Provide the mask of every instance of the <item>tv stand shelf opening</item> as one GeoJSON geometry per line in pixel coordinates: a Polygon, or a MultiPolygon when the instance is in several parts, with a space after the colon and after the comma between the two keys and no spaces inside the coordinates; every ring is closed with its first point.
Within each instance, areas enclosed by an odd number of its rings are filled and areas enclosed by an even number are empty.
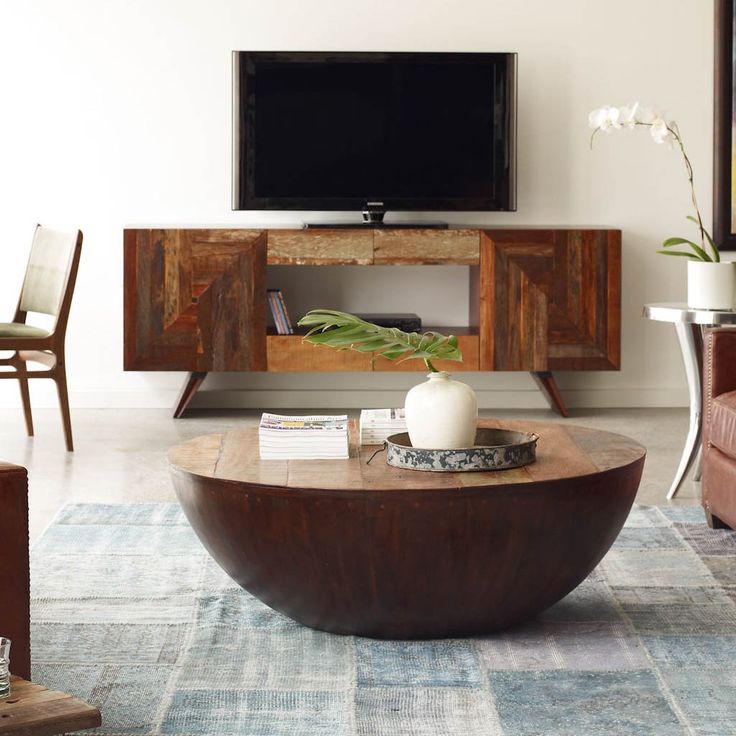
{"type": "MultiPolygon", "coordinates": [[[[421,321],[420,331],[434,330],[446,334],[478,334],[477,306],[470,296],[471,265],[374,265],[369,267],[349,265],[331,266],[314,266],[310,265],[290,266],[279,265],[267,267],[267,287],[281,292],[293,326],[297,332],[301,329],[296,326],[297,320],[311,310],[321,308],[335,309],[356,314],[416,314],[421,321]],[[476,326],[469,327],[472,320],[476,326]]],[[[277,334],[275,324],[269,311],[269,327],[271,334],[277,334]]],[[[407,363],[417,371],[423,368],[422,361],[407,363]]],[[[477,344],[476,340],[474,367],[477,371],[477,344]]]]}
{"type": "MultiPolygon", "coordinates": [[[[567,414],[551,372],[559,370],[617,370],[620,366],[620,316],[621,232],[603,229],[354,229],[300,230],[278,229],[125,229],[124,370],[190,371],[174,415],[181,415],[209,371],[338,371],[425,370],[420,361],[395,364],[348,351],[342,353],[305,344],[298,335],[267,335],[266,272],[267,265],[461,265],[469,267],[469,328],[458,334],[465,357],[464,370],[530,372],[555,410],[567,414]]],[[[446,366],[457,372],[457,363],[446,366]]]]}

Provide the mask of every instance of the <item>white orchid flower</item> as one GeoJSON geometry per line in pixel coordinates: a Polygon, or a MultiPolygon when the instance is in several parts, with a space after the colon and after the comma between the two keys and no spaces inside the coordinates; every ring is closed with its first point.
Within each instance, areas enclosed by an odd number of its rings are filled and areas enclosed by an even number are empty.
{"type": "Polygon", "coordinates": [[[687,217],[699,227],[700,245],[684,238],[670,238],[664,241],[659,252],[672,256],[684,256],[703,261],[720,262],[720,252],[711,235],[705,230],[697,201],[693,180],[693,168],[684,146],[682,138],[676,122],[672,119],[668,122],[662,113],[651,108],[642,108],[637,101],[629,107],[616,108],[608,106],[589,112],[589,124],[593,131],[590,137],[591,149],[596,135],[601,129],[609,133],[616,129],[624,128],[632,129],[639,125],[649,127],[652,138],[658,144],[666,143],[670,149],[678,149],[683,157],[689,180],[692,204],[697,217],[687,217]],[[670,248],[676,245],[689,245],[689,250],[670,248]]]}
{"type": "Polygon", "coordinates": [[[605,131],[609,133],[614,129],[620,129],[621,125],[619,121],[620,116],[620,112],[618,108],[607,106],[593,111],[589,114],[589,124],[591,128],[605,131]]]}
{"type": "Polygon", "coordinates": [[[633,130],[639,121],[637,117],[639,102],[636,102],[629,107],[624,106],[620,108],[620,121],[623,127],[633,130]]]}
{"type": "Polygon", "coordinates": [[[592,129],[600,129],[602,124],[606,120],[607,116],[607,108],[603,108],[595,109],[589,113],[589,127],[592,129]]]}
{"type": "Polygon", "coordinates": [[[661,117],[656,117],[651,124],[650,131],[653,139],[656,143],[660,144],[671,141],[670,135],[671,136],[670,130],[665,120],[661,117]]]}
{"type": "Polygon", "coordinates": [[[639,114],[638,116],[641,123],[649,125],[656,119],[662,116],[651,107],[639,107],[639,114]]]}

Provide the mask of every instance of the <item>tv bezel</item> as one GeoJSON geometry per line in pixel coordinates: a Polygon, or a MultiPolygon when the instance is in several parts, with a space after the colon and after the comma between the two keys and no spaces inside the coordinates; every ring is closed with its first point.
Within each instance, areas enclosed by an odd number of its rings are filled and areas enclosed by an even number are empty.
{"type": "Polygon", "coordinates": [[[504,60],[504,66],[501,71],[505,83],[503,112],[505,112],[495,144],[499,149],[492,177],[498,191],[496,196],[486,198],[470,197],[434,198],[430,197],[386,198],[379,201],[383,210],[412,212],[423,211],[478,211],[516,211],[517,54],[513,52],[295,52],[273,51],[232,51],[233,79],[232,210],[358,211],[375,202],[375,198],[337,197],[255,197],[254,192],[254,168],[252,160],[253,152],[246,142],[253,135],[254,119],[254,104],[248,94],[249,79],[252,79],[254,61],[316,62],[320,63],[360,61],[381,62],[422,60],[446,64],[504,60]]]}

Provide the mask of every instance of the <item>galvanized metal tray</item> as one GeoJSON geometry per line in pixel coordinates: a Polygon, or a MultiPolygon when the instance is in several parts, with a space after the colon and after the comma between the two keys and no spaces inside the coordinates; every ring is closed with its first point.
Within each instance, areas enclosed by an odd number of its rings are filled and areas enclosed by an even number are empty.
{"type": "Polygon", "coordinates": [[[536,460],[536,445],[539,437],[534,433],[492,428],[479,428],[476,433],[475,446],[453,450],[413,448],[407,432],[389,436],[385,442],[386,462],[395,467],[421,471],[440,472],[464,472],[502,470],[519,467],[532,463],[536,460]]]}

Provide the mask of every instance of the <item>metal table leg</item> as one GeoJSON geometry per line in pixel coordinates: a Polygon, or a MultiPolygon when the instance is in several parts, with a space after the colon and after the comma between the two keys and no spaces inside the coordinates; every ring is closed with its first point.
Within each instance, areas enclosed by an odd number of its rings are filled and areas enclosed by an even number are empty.
{"type": "Polygon", "coordinates": [[[700,447],[698,451],[697,458],[695,466],[693,473],[693,480],[699,483],[702,479],[702,458],[703,452],[702,441],[700,447]]]}
{"type": "Polygon", "coordinates": [[[699,325],[676,322],[674,324],[681,350],[688,385],[690,408],[689,430],[678,468],[667,496],[668,500],[674,498],[683,482],[691,469],[695,465],[701,449],[702,383],[703,339],[702,329],[699,325]]]}

